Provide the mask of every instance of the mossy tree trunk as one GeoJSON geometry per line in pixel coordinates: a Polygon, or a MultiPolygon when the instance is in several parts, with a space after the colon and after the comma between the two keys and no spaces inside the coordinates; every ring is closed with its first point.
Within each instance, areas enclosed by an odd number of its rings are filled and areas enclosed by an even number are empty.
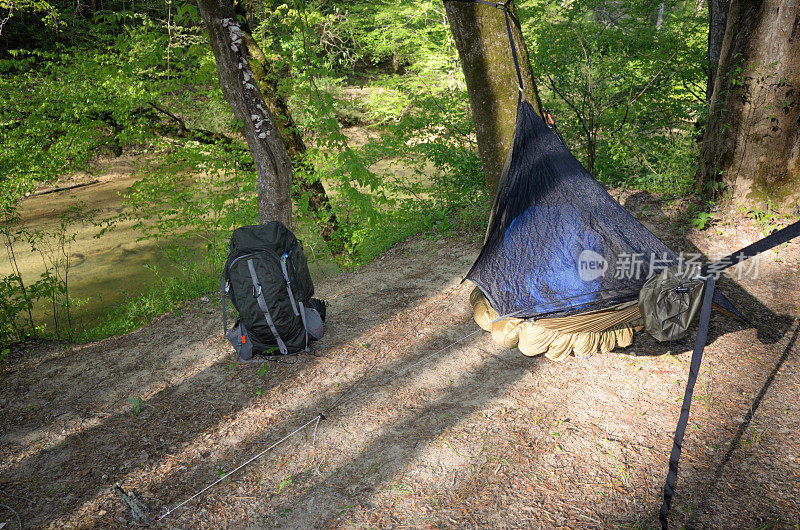
{"type": "Polygon", "coordinates": [[[292,167],[288,153],[278,130],[276,121],[262,95],[247,57],[243,43],[244,33],[238,24],[231,0],[199,0],[198,6],[209,35],[209,39],[216,61],[218,73],[223,93],[235,116],[243,125],[242,130],[254,159],[258,181],[258,217],[261,224],[276,219],[291,227],[291,187],[292,167]]]}
{"type": "MultiPolygon", "coordinates": [[[[490,196],[494,196],[514,132],[519,88],[507,32],[504,10],[480,4],[445,0],[445,9],[458,52],[466,80],[479,151],[490,196]]],[[[525,96],[541,114],[541,106],[527,51],[514,10],[510,7],[514,39],[521,67],[525,96]]]]}
{"type": "MultiPolygon", "coordinates": [[[[250,60],[250,65],[259,87],[269,109],[275,117],[278,129],[294,168],[294,181],[301,192],[306,195],[310,212],[319,220],[321,227],[321,236],[332,253],[338,254],[344,251],[343,241],[337,237],[338,220],[332,208],[329,198],[321,180],[315,177],[315,169],[305,158],[307,147],[293,118],[286,99],[279,90],[277,84],[282,75],[288,75],[288,72],[277,72],[273,70],[267,56],[252,36],[252,32],[246,21],[242,25],[243,35],[242,40],[250,60]]],[[[237,3],[234,8],[238,14],[242,15],[245,21],[249,18],[243,4],[237,3]]]]}
{"type": "Polygon", "coordinates": [[[770,202],[779,210],[789,209],[800,197],[800,3],[795,0],[731,0],[710,106],[707,124],[702,144],[697,179],[699,190],[708,192],[716,182],[725,182],[734,205],[761,208],[770,202]]]}

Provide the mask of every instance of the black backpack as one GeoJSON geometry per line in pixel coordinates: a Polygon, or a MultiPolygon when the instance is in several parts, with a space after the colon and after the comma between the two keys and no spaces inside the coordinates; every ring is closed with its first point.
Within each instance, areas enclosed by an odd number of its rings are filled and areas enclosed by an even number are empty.
{"type": "Polygon", "coordinates": [[[321,338],[324,330],[325,306],[323,301],[312,298],[314,289],[304,252],[295,235],[277,220],[264,225],[244,226],[234,230],[221,280],[222,296],[222,316],[225,333],[238,355],[239,360],[251,360],[254,354],[281,355],[309,351],[311,341],[321,338]],[[239,313],[239,317],[231,329],[227,328],[225,295],[230,296],[233,305],[239,313]]]}

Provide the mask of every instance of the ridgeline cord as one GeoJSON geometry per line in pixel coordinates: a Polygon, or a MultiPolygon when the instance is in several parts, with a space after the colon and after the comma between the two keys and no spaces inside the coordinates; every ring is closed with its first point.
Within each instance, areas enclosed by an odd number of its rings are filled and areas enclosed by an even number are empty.
{"type": "MultiPolygon", "coordinates": [[[[282,438],[237,467],[206,486],[172,508],[168,509],[165,513],[155,518],[156,522],[161,520],[218,484],[256,460],[313,423],[314,429],[312,451],[312,462],[318,475],[322,475],[316,463],[315,451],[317,427],[321,420],[327,419],[326,414],[363,395],[375,387],[365,389],[357,394],[349,396],[349,399],[342,399],[346,392],[333,404],[282,438]]],[[[404,374],[416,366],[457,344],[483,331],[479,329],[464,336],[452,343],[428,355],[376,385],[381,386],[404,374]]]]}
{"type": "MultiPolygon", "coordinates": [[[[317,429],[320,421],[327,419],[326,414],[362,396],[376,387],[385,385],[426,361],[459,343],[483,331],[481,328],[464,336],[442,348],[422,358],[386,379],[373,387],[367,388],[356,394],[348,396],[347,392],[343,393],[333,404],[279,440],[237,467],[206,486],[172,508],[168,509],[164,514],[155,518],[156,522],[163,519],[192,500],[198,497],[213,487],[256,460],[313,423],[314,427],[312,450],[312,463],[318,475],[322,475],[316,463],[315,450],[317,429]],[[349,399],[342,399],[347,395],[349,399]]],[[[352,388],[357,388],[363,381],[363,376],[352,388]]],[[[373,365],[365,375],[369,374],[375,366],[373,365]]],[[[391,348],[387,354],[395,349],[391,348]]]]}

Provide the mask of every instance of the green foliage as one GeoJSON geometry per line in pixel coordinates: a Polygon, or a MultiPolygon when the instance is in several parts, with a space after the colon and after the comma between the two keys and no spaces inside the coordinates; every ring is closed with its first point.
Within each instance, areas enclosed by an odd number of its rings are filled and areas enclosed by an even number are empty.
{"type": "MultiPolygon", "coordinates": [[[[91,213],[77,207],[67,212],[56,229],[49,232],[33,231],[20,224],[17,202],[41,183],[50,182],[80,170],[91,171],[91,161],[99,154],[117,155],[125,149],[166,152],[162,173],[177,172],[177,165],[159,134],[172,118],[157,114],[153,106],[169,107],[190,126],[199,122],[213,130],[230,129],[233,121],[229,116],[222,122],[206,119],[222,102],[219,88],[207,88],[216,73],[212,55],[196,25],[196,8],[189,6],[171,7],[166,20],[154,20],[140,12],[99,13],[91,26],[92,47],[57,45],[46,51],[38,49],[12,50],[0,58],[0,88],[6,96],[0,103],[0,213],[3,221],[0,231],[13,274],[0,279],[0,289],[4,294],[0,308],[0,345],[15,342],[32,335],[71,339],[101,336],[106,333],[127,331],[177,304],[176,296],[196,295],[199,283],[207,293],[209,282],[196,279],[196,271],[182,272],[182,285],[168,285],[161,293],[149,292],[140,300],[130,300],[113,313],[114,317],[92,330],[83,330],[72,321],[73,310],[87,300],[76,300],[69,295],[70,249],[76,238],[76,223],[91,221],[91,213]],[[14,247],[30,249],[41,256],[43,273],[37,281],[25,286],[14,255],[14,247]],[[34,322],[33,305],[49,307],[49,322],[34,322]],[[190,98],[204,102],[197,106],[190,98]]],[[[214,239],[213,225],[220,220],[203,214],[198,236],[219,257],[219,238],[214,239]]],[[[185,203],[184,214],[195,220],[198,203],[185,203]]],[[[186,149],[200,168],[206,164],[198,150],[186,149]]],[[[165,192],[172,192],[186,182],[179,179],[165,192]]],[[[175,248],[174,254],[187,253],[187,248],[175,248]]],[[[215,205],[209,194],[199,197],[215,205]]],[[[195,181],[202,186],[202,175],[195,181]]]]}
{"type": "Polygon", "coordinates": [[[409,98],[409,111],[385,126],[381,135],[355,150],[349,147],[310,150],[308,156],[319,172],[336,177],[330,184],[336,192],[333,196],[343,238],[351,260],[355,263],[363,263],[372,259],[388,247],[414,233],[429,230],[444,232],[454,227],[453,216],[462,209],[486,204],[482,174],[475,144],[470,132],[472,127],[467,101],[464,92],[444,92],[440,94],[409,98]]]}
{"type": "Polygon", "coordinates": [[[285,489],[291,486],[292,484],[292,475],[288,475],[282,479],[278,486],[277,494],[278,493],[279,494],[285,489]]]}
{"type": "Polygon", "coordinates": [[[442,3],[436,0],[423,0],[401,3],[385,0],[374,3],[345,3],[324,13],[324,21],[317,26],[322,46],[326,54],[344,66],[365,63],[375,65],[387,64],[394,72],[406,70],[417,75],[441,78],[443,73],[459,69],[449,28],[442,3]],[[349,35],[346,39],[336,37],[340,35],[349,35]]]}
{"type": "Polygon", "coordinates": [[[520,11],[536,77],[540,80],[542,97],[554,109],[559,126],[568,142],[587,167],[599,180],[614,185],[624,185],[660,192],[686,192],[692,185],[697,154],[694,121],[705,114],[705,57],[707,42],[707,13],[696,9],[695,4],[677,0],[667,1],[637,0],[623,3],[606,0],[583,0],[572,2],[549,0],[530,0],[522,3],[520,11]],[[663,4],[663,17],[659,26],[658,13],[663,4]]]}
{"type": "Polygon", "coordinates": [[[0,33],[1,35],[5,25],[16,15],[20,13],[28,13],[39,17],[45,26],[52,29],[57,29],[65,24],[61,17],[58,9],[52,4],[45,0],[0,0],[0,33]]]}
{"type": "Polygon", "coordinates": [[[24,283],[21,270],[16,258],[14,245],[24,240],[26,232],[20,226],[20,220],[16,207],[9,207],[0,220],[0,231],[12,272],[0,279],[0,346],[22,340],[29,334],[35,334],[35,327],[32,315],[33,303],[40,291],[38,285],[33,291],[24,283]]]}
{"type": "Polygon", "coordinates": [[[745,215],[754,221],[759,228],[762,237],[766,237],[775,231],[781,228],[784,220],[778,209],[772,202],[767,200],[762,207],[753,206],[748,208],[743,206],[739,208],[745,215]]]}
{"type": "Polygon", "coordinates": [[[258,377],[264,377],[269,370],[269,367],[267,362],[263,363],[258,372],[258,377]]]}
{"type": "MultiPolygon", "coordinates": [[[[126,332],[215,289],[231,229],[256,221],[256,179],[253,161],[218,85],[215,64],[193,4],[137,3],[137,10],[113,3],[91,16],[57,0],[16,0],[18,23],[28,16],[51,24],[47,38],[11,39],[20,46],[0,54],[0,205],[3,237],[12,273],[0,279],[0,346],[39,334],[83,341],[126,332]],[[20,223],[15,207],[37,186],[92,167],[93,158],[118,154],[126,150],[137,153],[139,181],[125,193],[126,214],[104,221],[107,231],[123,221],[133,221],[142,238],[158,240],[174,266],[153,269],[154,285],[145,293],[132,293],[96,327],[85,331],[71,320],[80,303],[69,295],[69,248],[75,240],[73,220],[48,233],[33,233],[20,223]],[[44,274],[28,285],[14,266],[13,246],[35,248],[42,256],[44,274]],[[51,322],[35,321],[33,307],[47,306],[51,322]],[[189,135],[187,129],[204,131],[203,135],[189,135]]],[[[267,57],[267,76],[287,102],[309,151],[294,170],[304,181],[323,182],[340,225],[335,236],[347,249],[339,264],[360,265],[412,233],[445,234],[455,228],[483,226],[488,206],[463,77],[441,0],[419,0],[403,3],[381,0],[376,3],[353,2],[269,3],[252,6],[246,21],[267,57]],[[363,140],[352,141],[352,124],[363,140]]],[[[697,152],[694,122],[704,115],[706,12],[695,12],[695,3],[667,0],[661,25],[656,22],[660,1],[560,0],[522,0],[517,5],[542,96],[554,112],[567,141],[602,182],[676,194],[691,189],[697,152]]],[[[313,259],[327,259],[317,226],[327,220],[313,216],[308,195],[295,185],[295,227],[313,259]]],[[[703,230],[712,216],[701,212],[693,220],[703,230]]],[[[0,0],[0,16],[12,4],[0,0]]]]}
{"type": "MultiPolygon", "coordinates": [[[[134,228],[140,230],[143,238],[184,239],[190,234],[193,241],[201,245],[203,262],[215,269],[227,253],[227,240],[231,231],[238,226],[256,223],[256,179],[251,156],[241,144],[232,149],[217,144],[201,145],[194,142],[173,142],[171,146],[165,146],[156,159],[143,161],[138,170],[140,179],[125,192],[125,203],[129,210],[119,218],[135,221],[134,228]]],[[[179,246],[172,249],[176,254],[176,263],[186,258],[185,249],[179,246]]]]}
{"type": "Polygon", "coordinates": [[[72,267],[71,248],[77,236],[76,224],[92,221],[95,212],[87,210],[81,202],[67,209],[60,217],[58,225],[51,231],[42,230],[32,231],[22,225],[15,206],[8,206],[0,229],[12,273],[0,279],[0,317],[3,322],[0,326],[0,346],[20,341],[28,337],[51,336],[57,339],[75,337],[78,331],[72,320],[74,306],[81,303],[70,296],[69,281],[72,267]],[[16,257],[17,252],[24,246],[40,257],[43,270],[39,279],[26,285],[16,257]],[[53,328],[48,328],[48,323],[35,321],[33,315],[34,304],[38,301],[44,301],[49,310],[49,322],[53,328]]]}
{"type": "Polygon", "coordinates": [[[106,221],[106,231],[122,221],[131,221],[141,234],[141,239],[154,239],[162,243],[172,266],[168,274],[152,266],[155,282],[147,292],[134,294],[112,311],[102,323],[85,333],[82,338],[89,339],[128,332],[148,322],[157,316],[179,308],[185,300],[195,298],[218,288],[219,272],[226,255],[230,233],[236,227],[257,222],[256,181],[251,157],[242,144],[201,144],[191,141],[171,141],[160,145],[155,157],[142,161],[138,170],[139,180],[127,190],[123,200],[127,210],[115,218],[106,221]]]}
{"type": "Polygon", "coordinates": [[[96,326],[77,334],[75,339],[81,341],[89,341],[130,332],[148,323],[156,317],[180,308],[186,300],[195,298],[219,288],[219,279],[217,275],[211,276],[202,267],[191,263],[176,275],[165,275],[156,268],[152,268],[155,278],[154,284],[144,293],[131,293],[117,306],[110,308],[103,321],[96,326]]]}
{"type": "Polygon", "coordinates": [[[281,517],[287,517],[293,509],[289,507],[278,507],[280,506],[276,507],[276,513],[281,517]]]}
{"type": "Polygon", "coordinates": [[[410,110],[386,128],[379,138],[369,142],[358,151],[367,165],[377,167],[383,162],[381,197],[385,199],[380,212],[371,225],[359,221],[346,223],[343,230],[347,231],[350,252],[357,261],[368,261],[391,245],[416,232],[432,230],[441,233],[454,228],[454,219],[461,210],[473,208],[484,210],[487,202],[480,163],[471,130],[472,125],[465,93],[458,91],[444,91],[438,95],[428,94],[410,99],[410,110]]]}
{"type": "Polygon", "coordinates": [[[207,82],[209,73],[208,61],[197,61],[209,53],[196,37],[178,35],[169,38],[153,20],[142,15],[109,14],[98,17],[91,34],[101,48],[69,48],[58,46],[52,51],[26,50],[10,50],[8,59],[0,59],[0,90],[5,95],[0,104],[0,208],[13,204],[39,184],[79,170],[88,170],[91,159],[106,150],[119,155],[125,147],[142,145],[152,138],[152,121],[149,104],[179,98],[187,89],[187,83],[207,82]],[[171,64],[164,61],[174,47],[172,41],[181,41],[180,53],[173,51],[171,64]],[[121,24],[122,31],[114,33],[121,24]]]}
{"type": "Polygon", "coordinates": [[[697,229],[702,231],[708,226],[713,219],[713,215],[707,212],[699,212],[692,220],[692,225],[697,229]]]}
{"type": "Polygon", "coordinates": [[[132,407],[132,414],[136,415],[140,414],[142,410],[143,400],[139,397],[129,397],[128,400],[132,407]]]}
{"type": "MultiPolygon", "coordinates": [[[[255,33],[264,50],[272,53],[277,71],[290,72],[280,86],[290,103],[295,119],[310,146],[306,154],[307,180],[325,180],[339,223],[340,235],[348,254],[347,262],[357,264],[370,260],[387,247],[418,231],[434,229],[441,232],[452,227],[451,217],[457,210],[485,201],[465,90],[441,3],[427,0],[404,7],[389,3],[376,7],[349,3],[330,10],[313,11],[305,8],[295,11],[283,5],[267,15],[255,33]],[[342,88],[348,67],[366,62],[378,66],[392,53],[415,76],[384,74],[370,76],[363,88],[346,91],[342,88]],[[380,138],[355,148],[343,133],[341,125],[367,121],[380,138]]],[[[298,205],[301,218],[309,214],[302,199],[298,205]]]]}
{"type": "Polygon", "coordinates": [[[348,74],[363,70],[367,66],[387,67],[395,73],[403,70],[430,78],[445,79],[445,74],[460,69],[442,3],[437,0],[419,0],[403,3],[385,0],[370,3],[354,2],[333,2],[322,4],[289,3],[266,5],[259,15],[259,24],[254,29],[254,35],[260,42],[265,51],[272,51],[276,72],[291,69],[301,70],[322,64],[330,70],[348,74]]]}
{"type": "Polygon", "coordinates": [[[20,289],[21,279],[19,275],[13,274],[0,278],[0,344],[4,345],[23,340],[30,331],[30,322],[24,322],[25,315],[32,307],[33,300],[20,289]]]}

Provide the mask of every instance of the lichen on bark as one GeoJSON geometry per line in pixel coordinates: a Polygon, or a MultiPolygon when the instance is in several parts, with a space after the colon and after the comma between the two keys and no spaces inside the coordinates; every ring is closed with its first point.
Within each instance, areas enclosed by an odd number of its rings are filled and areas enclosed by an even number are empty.
{"type": "Polygon", "coordinates": [[[216,60],[222,91],[235,116],[242,124],[242,130],[253,157],[258,178],[258,219],[263,223],[273,220],[278,220],[291,227],[291,186],[292,166],[286,149],[277,131],[275,121],[255,81],[253,73],[243,50],[241,30],[236,22],[236,17],[230,0],[199,0],[198,4],[201,15],[208,31],[209,39],[216,60]]]}

